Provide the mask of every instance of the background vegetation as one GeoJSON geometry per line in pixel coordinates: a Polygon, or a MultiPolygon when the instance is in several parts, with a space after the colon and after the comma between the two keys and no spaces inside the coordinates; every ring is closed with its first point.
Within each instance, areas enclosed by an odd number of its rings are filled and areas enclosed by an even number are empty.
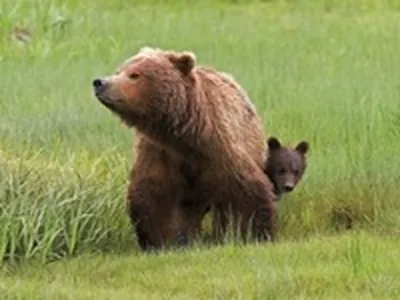
{"type": "Polygon", "coordinates": [[[397,186],[400,179],[400,123],[399,96],[400,60],[399,15],[400,1],[345,0],[319,1],[150,1],[4,0],[0,5],[0,226],[0,258],[5,262],[20,260],[43,263],[84,253],[76,262],[56,264],[51,274],[69,272],[62,283],[47,271],[39,275],[23,288],[14,284],[16,278],[30,278],[38,267],[25,269],[22,273],[6,264],[2,285],[13,297],[27,297],[45,282],[56,286],[65,285],[65,289],[42,289],[41,299],[73,295],[73,299],[149,297],[171,297],[263,299],[267,297],[316,297],[389,297],[399,292],[399,284],[381,285],[392,281],[386,277],[400,274],[400,267],[394,255],[399,248],[400,208],[397,186]],[[199,63],[208,64],[233,74],[248,91],[264,121],[265,132],[293,145],[303,138],[310,142],[309,166],[301,185],[280,204],[281,243],[276,246],[249,247],[229,246],[205,250],[202,246],[185,253],[167,253],[156,258],[139,255],[124,208],[124,196],[129,168],[134,158],[131,148],[134,136],[92,96],[91,82],[94,77],[112,72],[117,65],[144,45],[196,52],[199,63]],[[77,289],[76,274],[86,268],[88,276],[99,267],[99,282],[80,280],[83,289],[77,289]],[[102,269],[115,274],[115,282],[101,277],[102,269]],[[242,267],[249,257],[256,257],[251,267],[242,267]],[[30,31],[25,41],[18,28],[25,28],[30,31]],[[102,252],[102,256],[87,259],[87,255],[102,252]],[[385,264],[384,260],[393,254],[393,263],[385,264]],[[350,228],[355,232],[341,236],[344,230],[350,228]],[[97,288],[102,284],[111,286],[109,290],[97,288]],[[340,261],[341,256],[352,261],[340,261]],[[299,286],[306,286],[299,294],[299,286]]]}

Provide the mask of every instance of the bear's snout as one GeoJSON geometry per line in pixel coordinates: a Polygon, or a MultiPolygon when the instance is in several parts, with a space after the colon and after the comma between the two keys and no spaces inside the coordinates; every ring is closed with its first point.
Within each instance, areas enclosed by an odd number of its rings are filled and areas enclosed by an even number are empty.
{"type": "Polygon", "coordinates": [[[288,193],[292,191],[293,191],[294,187],[294,184],[292,183],[286,183],[284,186],[284,192],[288,193]]]}
{"type": "Polygon", "coordinates": [[[105,89],[106,85],[106,84],[105,80],[97,78],[95,79],[94,79],[92,83],[94,90],[96,94],[100,93],[105,89]]]}

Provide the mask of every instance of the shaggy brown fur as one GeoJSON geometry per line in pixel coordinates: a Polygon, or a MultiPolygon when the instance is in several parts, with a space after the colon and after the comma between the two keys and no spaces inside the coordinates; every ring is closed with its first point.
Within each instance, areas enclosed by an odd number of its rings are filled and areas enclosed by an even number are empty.
{"type": "Polygon", "coordinates": [[[240,216],[242,237],[250,224],[253,237],[262,240],[274,239],[275,233],[275,214],[273,186],[263,172],[263,167],[266,159],[264,140],[261,121],[243,89],[228,75],[206,67],[195,66],[195,55],[190,52],[178,52],[147,48],[143,48],[139,53],[121,65],[115,74],[102,79],[94,79],[93,84],[96,96],[103,105],[120,117],[127,126],[137,128],[137,160],[132,168],[128,196],[128,210],[135,227],[141,249],[152,247],[159,248],[168,244],[180,233],[193,237],[200,226],[206,207],[210,204],[220,206],[231,205],[236,221],[240,216]],[[193,190],[200,197],[190,205],[181,205],[185,200],[191,197],[193,190]]]}

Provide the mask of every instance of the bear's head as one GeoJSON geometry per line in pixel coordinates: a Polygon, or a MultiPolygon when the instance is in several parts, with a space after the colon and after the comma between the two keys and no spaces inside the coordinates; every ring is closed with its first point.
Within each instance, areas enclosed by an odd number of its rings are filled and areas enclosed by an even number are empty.
{"type": "Polygon", "coordinates": [[[196,60],[195,55],[191,52],[176,52],[144,47],[134,56],[127,60],[118,68],[114,74],[101,78],[94,79],[92,83],[95,95],[100,102],[106,107],[121,118],[124,123],[129,126],[154,126],[159,120],[164,126],[168,126],[168,120],[166,120],[171,114],[175,114],[175,118],[180,105],[184,111],[186,107],[185,99],[187,98],[188,86],[194,83],[192,72],[196,60]]]}
{"type": "Polygon", "coordinates": [[[299,142],[295,148],[282,146],[279,140],[275,137],[270,137],[267,141],[269,153],[265,168],[265,172],[274,185],[275,193],[279,195],[293,191],[294,189],[301,179],[307,166],[306,155],[309,149],[309,145],[308,142],[304,141],[299,142]]]}

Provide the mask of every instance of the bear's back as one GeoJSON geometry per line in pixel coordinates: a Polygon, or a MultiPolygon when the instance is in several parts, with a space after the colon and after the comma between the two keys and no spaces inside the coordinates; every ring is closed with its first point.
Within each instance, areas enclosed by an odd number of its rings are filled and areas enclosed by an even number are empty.
{"type": "MultiPolygon", "coordinates": [[[[263,167],[266,158],[265,147],[265,142],[261,119],[258,114],[254,105],[249,98],[247,93],[234,79],[230,74],[218,71],[210,67],[202,66],[198,66],[193,70],[200,84],[200,88],[203,92],[201,102],[205,103],[209,122],[212,124],[214,141],[217,145],[215,150],[224,151],[228,154],[227,160],[232,164],[237,165],[241,168],[243,164],[249,163],[250,160],[263,167]]],[[[222,157],[218,156],[219,160],[222,157]]]]}

